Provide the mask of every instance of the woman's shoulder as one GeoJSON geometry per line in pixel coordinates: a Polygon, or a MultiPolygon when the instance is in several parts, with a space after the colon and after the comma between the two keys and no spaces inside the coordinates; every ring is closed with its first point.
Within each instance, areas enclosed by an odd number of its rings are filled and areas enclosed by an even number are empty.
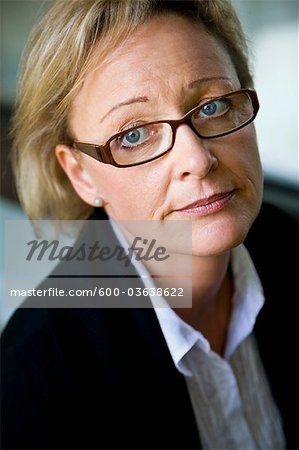
{"type": "Polygon", "coordinates": [[[296,238],[296,232],[298,231],[299,223],[299,215],[292,214],[270,203],[263,203],[259,213],[248,235],[247,241],[251,242],[252,239],[262,236],[264,240],[271,239],[276,240],[277,244],[291,238],[296,238]],[[295,233],[290,236],[290,232],[295,233]],[[289,233],[285,233],[288,229],[289,233]]]}
{"type": "Polygon", "coordinates": [[[295,304],[292,299],[298,295],[298,288],[297,284],[298,272],[298,256],[299,222],[296,217],[288,214],[275,206],[268,204],[264,204],[245,241],[245,245],[249,252],[261,280],[266,298],[273,299],[272,306],[276,305],[278,316],[282,313],[281,309],[281,298],[284,302],[284,313],[289,308],[288,316],[291,310],[295,310],[295,304]]]}
{"type": "Polygon", "coordinates": [[[245,243],[249,251],[262,284],[265,298],[265,303],[258,317],[255,330],[264,358],[273,359],[273,364],[282,358],[286,358],[285,364],[281,367],[285,367],[293,362],[289,357],[290,353],[297,354],[297,345],[298,309],[297,302],[298,292],[298,222],[295,217],[291,216],[272,205],[264,204],[262,209],[245,243]],[[279,353],[279,359],[276,358],[279,353]]]}
{"type": "Polygon", "coordinates": [[[288,440],[288,448],[295,448],[298,435],[297,431],[296,412],[298,407],[295,393],[297,388],[298,372],[294,363],[294,358],[298,353],[298,341],[297,337],[298,321],[298,309],[297,305],[298,291],[298,221],[295,216],[291,216],[278,208],[265,203],[245,242],[250,253],[262,283],[266,302],[258,316],[254,331],[259,350],[271,389],[284,421],[285,432],[288,440]]]}
{"type": "Polygon", "coordinates": [[[49,329],[50,321],[47,309],[41,308],[27,308],[26,305],[21,305],[13,314],[6,325],[1,335],[1,349],[9,349],[14,346],[20,346],[25,344],[25,343],[35,339],[39,339],[41,335],[45,335],[49,329]]]}
{"type": "Polygon", "coordinates": [[[271,270],[283,272],[287,267],[292,272],[298,264],[299,217],[289,214],[283,210],[271,204],[264,203],[261,208],[260,212],[252,226],[245,241],[245,244],[249,251],[255,263],[260,270],[264,271],[271,266],[271,270]]]}

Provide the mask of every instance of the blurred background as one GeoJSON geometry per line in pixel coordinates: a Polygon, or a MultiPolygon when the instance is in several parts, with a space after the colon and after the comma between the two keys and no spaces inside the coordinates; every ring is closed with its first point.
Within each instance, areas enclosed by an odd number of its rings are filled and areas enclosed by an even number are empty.
{"type": "MultiPolygon", "coordinates": [[[[247,36],[255,82],[261,105],[256,124],[261,156],[265,175],[265,200],[277,205],[299,219],[298,110],[298,16],[299,2],[295,0],[232,0],[240,18],[247,36]]],[[[1,245],[4,241],[4,223],[6,219],[25,218],[24,214],[19,206],[14,186],[9,157],[10,151],[9,124],[14,101],[19,61],[30,30],[44,9],[50,5],[52,1],[30,0],[0,0],[0,100],[1,116],[0,120],[1,142],[1,165],[0,220],[1,245]]],[[[0,275],[3,271],[3,252],[1,252],[0,275]]],[[[0,329],[2,319],[0,311],[0,329]]]]}

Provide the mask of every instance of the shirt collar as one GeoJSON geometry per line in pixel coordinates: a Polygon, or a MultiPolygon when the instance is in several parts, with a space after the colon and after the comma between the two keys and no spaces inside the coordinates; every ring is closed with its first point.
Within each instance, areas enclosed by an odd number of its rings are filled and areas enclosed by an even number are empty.
{"type": "MultiPolygon", "coordinates": [[[[262,286],[250,256],[245,246],[242,244],[232,250],[231,255],[231,263],[234,286],[233,306],[224,355],[224,359],[229,359],[239,345],[252,331],[258,314],[264,303],[264,296],[262,286]]],[[[182,361],[184,357],[196,343],[207,354],[211,349],[208,340],[204,337],[202,333],[195,329],[180,318],[169,305],[164,298],[151,295],[150,297],[165,339],[172,357],[174,363],[180,372],[185,373],[182,361]]],[[[154,282],[148,271],[141,261],[131,259],[146,288],[155,287],[154,282]]],[[[125,249],[128,246],[125,238],[114,220],[109,219],[114,232],[116,236],[125,249]]]]}

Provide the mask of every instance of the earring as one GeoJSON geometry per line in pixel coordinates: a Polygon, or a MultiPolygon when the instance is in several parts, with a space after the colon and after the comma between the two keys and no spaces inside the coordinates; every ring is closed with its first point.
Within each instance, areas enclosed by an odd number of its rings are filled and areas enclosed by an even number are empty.
{"type": "Polygon", "coordinates": [[[103,199],[100,197],[96,197],[94,200],[94,205],[97,207],[102,207],[103,205],[103,199]]]}

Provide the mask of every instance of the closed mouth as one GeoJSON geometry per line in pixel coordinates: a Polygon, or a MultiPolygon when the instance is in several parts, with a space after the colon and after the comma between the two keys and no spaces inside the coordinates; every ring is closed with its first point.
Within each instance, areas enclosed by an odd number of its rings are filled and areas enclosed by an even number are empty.
{"type": "Polygon", "coordinates": [[[175,212],[180,212],[198,215],[207,215],[217,211],[221,209],[229,203],[234,196],[236,190],[234,188],[233,190],[224,192],[217,193],[205,198],[200,199],[188,205],[187,205],[180,209],[175,210],[175,212]]]}

